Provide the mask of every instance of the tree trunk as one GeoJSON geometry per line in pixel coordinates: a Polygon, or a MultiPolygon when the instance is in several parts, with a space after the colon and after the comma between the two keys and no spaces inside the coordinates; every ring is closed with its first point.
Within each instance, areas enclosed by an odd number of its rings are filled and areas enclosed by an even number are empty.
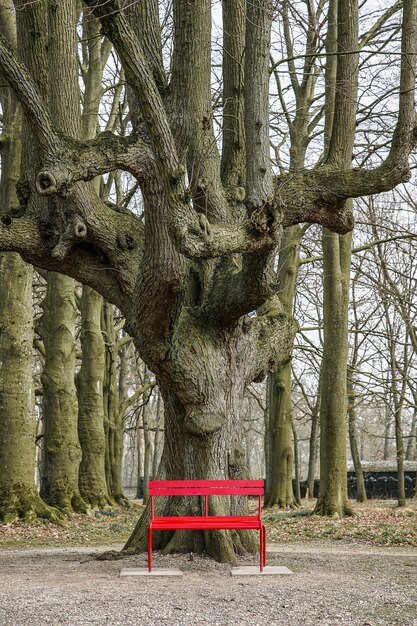
{"type": "Polygon", "coordinates": [[[43,463],[41,481],[41,497],[48,503],[68,513],[73,511],[86,512],[86,506],[79,494],[78,479],[81,450],[78,438],[77,425],[78,404],[74,379],[76,351],[75,336],[75,325],[77,314],[74,291],[75,287],[73,279],[50,271],[47,278],[47,292],[42,305],[43,310],[41,330],[45,354],[45,361],[41,379],[43,387],[42,406],[42,416],[44,428],[43,449],[43,463]]]}
{"type": "Polygon", "coordinates": [[[356,500],[359,502],[366,502],[367,498],[364,477],[357,440],[356,417],[355,398],[353,388],[353,383],[349,375],[347,380],[348,398],[348,411],[349,437],[352,459],[354,464],[356,479],[356,500]]]}
{"type": "Polygon", "coordinates": [[[267,376],[266,385],[264,417],[264,448],[265,466],[264,501],[265,501],[270,490],[271,480],[271,465],[270,452],[272,445],[272,436],[270,418],[271,414],[270,407],[272,393],[271,388],[273,384],[273,377],[272,372],[269,372],[267,376]]]}
{"type": "MultiPolygon", "coordinates": [[[[268,452],[269,465],[267,491],[265,499],[265,506],[292,507],[297,505],[292,486],[293,469],[292,430],[291,363],[286,363],[272,372],[270,379],[270,403],[269,432],[270,448],[268,452]]],[[[278,290],[284,309],[288,314],[292,316],[296,289],[296,281],[301,231],[300,227],[296,226],[286,229],[283,233],[279,259],[278,276],[278,290]]]]}
{"type": "Polygon", "coordinates": [[[404,465],[404,445],[402,428],[401,409],[396,407],[395,416],[395,429],[396,447],[397,469],[398,506],[401,507],[406,506],[405,484],[404,465]]]}
{"type": "MultiPolygon", "coordinates": [[[[0,352],[1,374],[0,397],[0,521],[6,523],[20,517],[31,522],[36,516],[58,521],[62,518],[58,511],[48,506],[41,500],[35,485],[35,436],[36,428],[32,368],[33,323],[32,312],[32,267],[23,262],[17,253],[0,254],[0,352]]],[[[3,84],[0,88],[0,98],[2,109],[2,122],[5,133],[2,137],[1,150],[0,214],[5,214],[18,204],[15,191],[15,185],[19,177],[20,162],[22,145],[21,134],[22,129],[20,112],[14,92],[3,84]]],[[[12,47],[16,47],[16,26],[11,2],[9,7],[4,6],[0,12],[0,29],[12,47]]],[[[27,134],[23,144],[23,150],[28,148],[27,134]]]]}
{"type": "Polygon", "coordinates": [[[157,477],[160,461],[161,454],[160,449],[162,429],[161,428],[161,395],[158,388],[157,393],[156,422],[155,426],[154,449],[153,461],[152,474],[153,478],[157,477]]]}
{"type": "Polygon", "coordinates": [[[109,496],[106,483],[105,462],[106,444],[104,426],[103,386],[104,369],[105,365],[104,342],[101,331],[102,297],[90,288],[84,285],[81,300],[81,332],[82,364],[77,377],[78,402],[79,406],[78,421],[78,430],[82,453],[79,475],[80,492],[84,500],[93,508],[103,508],[113,503],[109,496]]]}
{"type": "Polygon", "coordinates": [[[138,417],[136,427],[136,445],[137,467],[136,473],[137,477],[137,487],[136,498],[139,499],[143,498],[143,482],[142,484],[143,476],[143,463],[142,444],[142,440],[139,416],[138,417]]]}
{"type": "Polygon", "coordinates": [[[324,297],[323,306],[324,328],[324,342],[320,390],[321,390],[320,413],[321,436],[320,441],[320,483],[319,496],[314,513],[332,517],[340,517],[351,513],[347,493],[346,441],[347,396],[346,381],[348,338],[348,317],[351,235],[340,236],[323,229],[323,249],[324,297]]]}
{"type": "Polygon", "coordinates": [[[37,517],[58,521],[62,518],[58,512],[44,503],[38,494],[35,484],[35,432],[36,428],[32,372],[33,323],[32,316],[32,267],[24,263],[16,253],[0,254],[0,351],[2,384],[0,390],[0,522],[9,523],[20,517],[30,522],[37,517]]]}
{"type": "MultiPolygon", "coordinates": [[[[390,408],[389,403],[389,399],[390,398],[386,397],[385,414],[384,440],[383,456],[383,460],[388,460],[390,457],[390,441],[391,421],[392,417],[390,408]]],[[[389,396],[388,392],[386,392],[386,396],[389,396]]]]}
{"type": "Polygon", "coordinates": [[[149,428],[148,419],[148,411],[147,402],[149,401],[149,397],[145,401],[142,410],[143,427],[144,439],[144,463],[143,486],[143,497],[145,505],[148,501],[149,487],[149,482],[151,470],[152,460],[152,445],[149,428]]]}
{"type": "Polygon", "coordinates": [[[294,423],[292,423],[293,438],[294,456],[294,465],[295,487],[295,500],[297,505],[301,505],[300,479],[300,471],[298,441],[298,436],[295,427],[294,423]]]}
{"type": "MultiPolygon", "coordinates": [[[[314,497],[314,484],[316,476],[318,454],[319,450],[318,444],[319,424],[319,417],[320,413],[319,402],[319,395],[318,400],[314,406],[311,417],[311,427],[309,443],[309,454],[308,473],[306,483],[306,498],[310,499],[314,497]]],[[[318,393],[320,394],[320,389],[318,393]]]]}
{"type": "MultiPolygon", "coordinates": [[[[228,423],[211,433],[198,432],[195,426],[191,429],[187,427],[187,413],[177,395],[160,385],[165,409],[165,443],[163,457],[163,475],[169,479],[243,479],[248,477],[244,460],[244,453],[241,447],[240,426],[236,411],[236,405],[228,423]]],[[[234,562],[236,553],[241,554],[256,551],[256,538],[248,531],[177,531],[155,534],[154,545],[165,553],[178,552],[199,552],[206,550],[218,561],[234,562]]],[[[163,506],[158,513],[165,515],[190,515],[203,513],[203,501],[196,498],[169,498],[163,506]]],[[[209,515],[243,514],[246,506],[245,499],[235,498],[211,497],[209,501],[209,515]]],[[[145,522],[149,515],[149,506],[123,550],[135,551],[146,548],[147,539],[145,522]]],[[[201,428],[207,429],[208,424],[201,423],[201,428]]]]}
{"type": "Polygon", "coordinates": [[[265,499],[265,507],[271,507],[275,505],[279,507],[293,507],[295,504],[292,485],[293,465],[292,436],[292,414],[291,383],[291,365],[287,364],[272,373],[272,397],[270,403],[271,417],[270,415],[271,447],[269,454],[271,469],[268,493],[265,499]]]}
{"type": "Polygon", "coordinates": [[[124,414],[120,409],[119,386],[119,378],[117,370],[118,342],[115,331],[114,306],[104,301],[103,305],[102,326],[106,340],[103,399],[104,405],[104,421],[106,437],[106,476],[108,491],[111,497],[120,505],[127,505],[128,502],[123,493],[122,476],[123,441],[123,422],[124,414]]]}
{"type": "MultiPolygon", "coordinates": [[[[129,345],[123,344],[118,351],[119,357],[118,387],[117,408],[117,416],[115,416],[115,422],[117,425],[113,448],[113,457],[111,460],[111,474],[112,478],[111,493],[113,498],[119,505],[126,506],[130,506],[129,499],[124,495],[122,469],[124,442],[124,413],[121,408],[122,402],[127,398],[128,386],[127,378],[128,366],[127,354],[129,345]]],[[[117,338],[113,324],[113,333],[117,341],[117,338]]]]}
{"type": "Polygon", "coordinates": [[[417,407],[414,410],[411,427],[410,428],[406,450],[405,456],[405,460],[409,461],[416,460],[417,456],[417,407]]]}

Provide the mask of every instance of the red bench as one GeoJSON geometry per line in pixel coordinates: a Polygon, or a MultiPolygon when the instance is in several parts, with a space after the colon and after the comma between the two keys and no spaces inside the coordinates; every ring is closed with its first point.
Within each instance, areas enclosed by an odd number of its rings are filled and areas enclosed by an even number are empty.
{"type": "Polygon", "coordinates": [[[249,529],[258,530],[260,535],[260,569],[261,573],[266,563],[266,530],[261,518],[262,497],[264,489],[262,480],[150,480],[149,485],[149,495],[151,499],[151,518],[148,528],[148,568],[150,573],[152,569],[152,530],[202,530],[249,529]],[[235,495],[258,496],[258,510],[256,515],[238,516],[210,516],[208,498],[212,495],[219,495],[228,496],[235,495]],[[154,498],[158,496],[204,496],[204,514],[196,516],[155,516],[154,498]]]}

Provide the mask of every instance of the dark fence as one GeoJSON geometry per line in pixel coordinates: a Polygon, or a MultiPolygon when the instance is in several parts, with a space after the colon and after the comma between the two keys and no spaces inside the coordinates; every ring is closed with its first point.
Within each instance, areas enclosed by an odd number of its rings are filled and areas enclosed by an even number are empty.
{"type": "MultiPolygon", "coordinates": [[[[398,496],[398,481],[396,471],[374,471],[366,472],[365,470],[364,475],[366,492],[368,499],[396,499],[398,496]]],[[[405,492],[406,498],[411,498],[415,495],[416,483],[416,471],[407,471],[404,473],[405,479],[405,492]]],[[[349,498],[356,499],[356,475],[354,471],[347,472],[348,488],[348,494],[349,498]]],[[[301,497],[304,498],[306,494],[306,481],[300,481],[300,487],[301,497]]],[[[314,483],[314,497],[318,497],[319,487],[319,481],[317,478],[314,483]]],[[[293,484],[294,489],[296,484],[293,484]]]]}

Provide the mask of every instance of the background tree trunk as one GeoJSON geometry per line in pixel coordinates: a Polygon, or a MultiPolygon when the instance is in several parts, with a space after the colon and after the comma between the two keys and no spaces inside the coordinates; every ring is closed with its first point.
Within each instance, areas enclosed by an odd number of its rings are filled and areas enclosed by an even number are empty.
{"type": "Polygon", "coordinates": [[[352,458],[354,464],[356,480],[356,500],[359,502],[366,502],[367,498],[363,471],[361,461],[357,438],[356,420],[355,397],[353,389],[353,383],[351,379],[352,374],[348,374],[347,384],[348,416],[348,426],[350,446],[352,458]]]}
{"type": "Polygon", "coordinates": [[[320,389],[321,393],[320,410],[321,437],[320,442],[320,483],[319,496],[315,509],[315,514],[340,517],[351,513],[347,495],[346,440],[347,396],[346,384],[348,333],[348,317],[351,235],[339,236],[324,229],[323,233],[324,335],[324,342],[320,389]]]}
{"type": "Polygon", "coordinates": [[[85,512],[87,507],[80,496],[78,484],[79,466],[81,458],[81,450],[78,438],[77,423],[78,407],[75,383],[75,361],[76,355],[75,332],[75,324],[78,311],[76,306],[73,279],[50,271],[47,276],[47,293],[42,304],[43,312],[41,323],[41,335],[43,340],[45,359],[41,378],[43,387],[42,406],[42,415],[44,431],[43,444],[43,462],[41,478],[41,496],[49,504],[55,506],[67,513],[74,511],[85,512]]]}
{"type": "Polygon", "coordinates": [[[120,410],[119,393],[119,378],[117,370],[118,348],[118,341],[115,330],[114,313],[114,306],[103,301],[102,318],[102,329],[105,339],[105,357],[103,399],[104,407],[104,425],[106,440],[106,452],[105,457],[106,477],[108,492],[113,499],[119,504],[126,504],[126,499],[124,499],[121,473],[122,469],[123,443],[123,415],[120,410]]]}
{"type": "Polygon", "coordinates": [[[317,469],[317,462],[319,451],[319,446],[318,437],[319,433],[320,401],[320,388],[318,391],[317,400],[312,408],[311,417],[311,427],[309,441],[309,455],[308,472],[306,482],[306,498],[314,498],[314,485],[317,469]]]}
{"type": "Polygon", "coordinates": [[[79,475],[80,492],[84,500],[93,508],[103,508],[113,503],[109,497],[106,480],[105,464],[106,444],[104,425],[103,383],[105,364],[105,351],[104,342],[101,331],[102,297],[90,288],[84,285],[80,304],[82,325],[81,330],[82,364],[77,377],[78,402],[79,406],[78,423],[78,430],[82,453],[79,475]]]}
{"type": "MultiPolygon", "coordinates": [[[[35,435],[36,429],[34,395],[32,373],[33,320],[32,313],[32,267],[23,262],[17,253],[0,254],[0,351],[1,373],[0,398],[0,521],[8,523],[19,517],[31,522],[36,516],[57,521],[61,519],[59,512],[48,506],[41,500],[35,485],[35,435]]],[[[15,191],[15,185],[19,176],[21,150],[29,149],[29,128],[24,127],[28,133],[24,138],[22,147],[20,111],[14,94],[10,88],[2,84],[0,91],[4,127],[6,138],[2,136],[1,151],[0,214],[7,213],[18,204],[15,191]]],[[[16,25],[11,1],[0,10],[0,29],[12,46],[16,48],[16,25]]]]}
{"type": "Polygon", "coordinates": [[[20,517],[30,522],[37,517],[46,518],[56,522],[61,519],[58,511],[48,506],[41,500],[35,485],[35,433],[36,429],[32,372],[33,323],[32,316],[32,267],[24,263],[16,253],[0,254],[0,350],[2,383],[0,389],[0,521],[8,523],[20,517]]]}

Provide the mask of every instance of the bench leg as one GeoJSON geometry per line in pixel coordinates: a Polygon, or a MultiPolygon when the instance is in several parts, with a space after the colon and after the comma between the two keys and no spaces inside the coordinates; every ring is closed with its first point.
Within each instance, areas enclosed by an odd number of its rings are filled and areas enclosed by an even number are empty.
{"type": "Polygon", "coordinates": [[[263,568],[266,564],[266,527],[262,524],[261,528],[260,529],[260,572],[262,572],[263,568]]]}
{"type": "Polygon", "coordinates": [[[152,528],[148,526],[148,571],[151,572],[152,570],[152,528]]]}
{"type": "Polygon", "coordinates": [[[263,524],[260,528],[260,572],[262,572],[263,568],[264,553],[263,546],[263,524]]]}

